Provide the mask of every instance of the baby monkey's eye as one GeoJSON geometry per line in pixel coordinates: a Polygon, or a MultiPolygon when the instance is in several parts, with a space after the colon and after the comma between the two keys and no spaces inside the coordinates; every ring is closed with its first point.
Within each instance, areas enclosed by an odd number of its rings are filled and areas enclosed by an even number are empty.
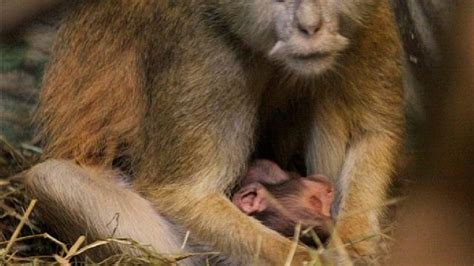
{"type": "Polygon", "coordinates": [[[273,0],[276,2],[281,3],[285,2],[285,0],[273,0]]]}

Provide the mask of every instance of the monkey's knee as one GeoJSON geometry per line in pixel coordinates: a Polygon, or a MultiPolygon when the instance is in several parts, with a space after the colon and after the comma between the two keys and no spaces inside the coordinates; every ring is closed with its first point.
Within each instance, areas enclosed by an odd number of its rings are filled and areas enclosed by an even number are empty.
{"type": "MultiPolygon", "coordinates": [[[[70,243],[74,242],[79,235],[87,235],[91,239],[102,239],[113,236],[120,238],[130,238],[167,254],[175,253],[180,251],[184,232],[169,222],[155,211],[151,203],[129,188],[123,186],[116,173],[111,170],[83,167],[69,161],[57,160],[49,160],[34,167],[27,173],[25,182],[29,194],[39,200],[37,207],[39,213],[46,224],[52,226],[51,230],[70,243]]],[[[117,244],[110,244],[99,249],[95,249],[87,255],[96,259],[102,259],[125,250],[137,255],[138,251],[130,250],[129,247],[117,244]]]]}
{"type": "Polygon", "coordinates": [[[37,198],[41,201],[47,201],[48,204],[52,204],[55,202],[61,203],[76,194],[80,188],[81,188],[91,180],[87,170],[71,161],[63,160],[50,159],[35,166],[26,173],[25,180],[25,186],[28,194],[33,197],[37,198]]]}
{"type": "Polygon", "coordinates": [[[77,166],[73,163],[68,161],[51,159],[35,166],[28,171],[25,176],[25,184],[27,192],[33,197],[40,197],[38,198],[48,197],[48,198],[57,194],[62,194],[67,193],[71,186],[65,186],[63,182],[58,182],[59,179],[72,174],[74,172],[76,173],[80,171],[79,166],[77,166]]]}
{"type": "Polygon", "coordinates": [[[79,166],[72,162],[61,160],[48,160],[33,167],[26,173],[24,182],[27,193],[30,197],[39,200],[35,209],[51,233],[61,236],[61,240],[67,243],[72,243],[81,235],[85,233],[87,228],[82,228],[81,225],[86,224],[86,219],[81,215],[76,212],[77,208],[76,199],[80,199],[82,184],[86,179],[86,171],[79,166]]]}

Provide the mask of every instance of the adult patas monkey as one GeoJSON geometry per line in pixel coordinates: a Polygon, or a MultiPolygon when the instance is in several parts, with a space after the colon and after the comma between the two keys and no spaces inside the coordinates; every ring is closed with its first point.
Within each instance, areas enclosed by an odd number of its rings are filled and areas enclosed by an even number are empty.
{"type": "MultiPolygon", "coordinates": [[[[44,81],[39,117],[46,143],[45,158],[74,159],[83,170],[60,161],[49,161],[29,173],[28,185],[34,195],[47,204],[80,202],[88,198],[87,185],[81,193],[70,193],[69,179],[84,175],[93,180],[124,173],[132,177],[132,186],[168,220],[190,231],[195,238],[244,263],[252,262],[259,237],[262,243],[260,254],[262,262],[276,264],[285,262],[291,242],[238,211],[226,196],[244,170],[252,155],[272,159],[287,169],[294,155],[304,155],[307,175],[322,174],[330,177],[336,185],[338,232],[345,242],[377,232],[380,210],[400,146],[404,123],[400,65],[401,49],[388,1],[270,0],[199,0],[193,1],[85,1],[74,8],[62,25],[44,81]],[[61,178],[53,178],[55,169],[61,169],[61,178]],[[357,210],[356,215],[340,216],[357,210]]],[[[359,254],[373,254],[375,242],[367,241],[353,246],[359,254]]],[[[298,265],[309,258],[303,249],[297,251],[293,262],[298,265]]],[[[131,237],[138,233],[133,230],[122,221],[122,229],[131,237]]],[[[67,224],[69,217],[57,217],[67,224]]],[[[145,226],[140,233],[148,232],[145,226]]]]}

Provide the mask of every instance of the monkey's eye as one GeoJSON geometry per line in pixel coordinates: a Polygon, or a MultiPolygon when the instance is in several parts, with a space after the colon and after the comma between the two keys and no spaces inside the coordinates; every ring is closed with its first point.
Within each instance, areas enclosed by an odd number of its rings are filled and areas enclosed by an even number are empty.
{"type": "Polygon", "coordinates": [[[276,2],[281,3],[285,2],[285,0],[273,0],[276,2]]]}

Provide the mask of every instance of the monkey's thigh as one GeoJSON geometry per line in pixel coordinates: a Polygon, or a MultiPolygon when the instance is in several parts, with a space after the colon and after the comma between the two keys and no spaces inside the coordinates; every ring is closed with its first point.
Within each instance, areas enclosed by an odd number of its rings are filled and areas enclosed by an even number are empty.
{"type": "MultiPolygon", "coordinates": [[[[143,244],[150,245],[159,252],[168,254],[179,252],[182,240],[178,229],[157,213],[153,209],[149,203],[128,187],[119,178],[119,173],[110,170],[82,167],[70,161],[60,160],[49,160],[37,165],[27,172],[25,180],[27,191],[31,197],[38,199],[37,210],[52,232],[65,242],[72,243],[81,235],[86,235],[89,242],[110,237],[123,238],[131,238],[143,244]]],[[[112,244],[93,249],[87,254],[90,258],[99,260],[126,250],[128,246],[116,244],[112,244]]]]}

